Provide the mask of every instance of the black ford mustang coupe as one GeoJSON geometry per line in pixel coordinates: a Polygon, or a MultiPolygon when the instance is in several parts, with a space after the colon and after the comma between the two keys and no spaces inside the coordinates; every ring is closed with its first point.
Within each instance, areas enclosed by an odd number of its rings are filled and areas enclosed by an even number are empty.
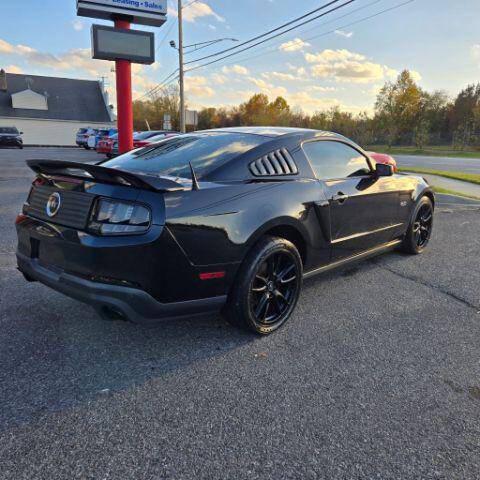
{"type": "Polygon", "coordinates": [[[421,177],[393,173],[391,165],[375,164],[361,148],[341,135],[314,130],[257,127],[208,130],[171,138],[96,165],[63,161],[31,160],[27,162],[37,175],[21,214],[17,218],[18,248],[17,253],[18,267],[28,281],[37,280],[64,294],[93,305],[103,317],[128,319],[142,323],[168,318],[220,311],[233,323],[266,335],[279,328],[290,317],[299,297],[303,278],[397,247],[414,254],[422,253],[431,237],[435,196],[421,177]]]}

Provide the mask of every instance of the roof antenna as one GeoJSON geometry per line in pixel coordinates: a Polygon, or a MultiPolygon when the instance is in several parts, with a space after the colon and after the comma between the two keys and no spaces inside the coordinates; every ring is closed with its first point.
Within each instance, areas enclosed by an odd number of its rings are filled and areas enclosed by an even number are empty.
{"type": "Polygon", "coordinates": [[[200,189],[198,181],[193,167],[191,162],[189,162],[190,169],[191,173],[192,183],[192,190],[196,191],[200,189]]]}

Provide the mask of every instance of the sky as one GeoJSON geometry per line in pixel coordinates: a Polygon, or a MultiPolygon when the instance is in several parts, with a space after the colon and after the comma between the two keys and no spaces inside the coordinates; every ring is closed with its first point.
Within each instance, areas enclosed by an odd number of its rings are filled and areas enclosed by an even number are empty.
{"type": "MultiPolygon", "coordinates": [[[[372,112],[376,95],[385,82],[394,80],[401,70],[409,68],[422,88],[429,90],[445,90],[452,98],[466,85],[480,81],[480,0],[355,0],[338,10],[262,45],[212,65],[186,73],[186,95],[189,108],[237,105],[256,93],[266,93],[271,100],[280,95],[286,98],[291,106],[310,113],[336,106],[353,113],[372,112]]],[[[113,104],[115,99],[115,76],[113,63],[91,59],[90,31],[92,23],[110,24],[112,22],[76,17],[75,0],[24,0],[20,2],[3,0],[0,35],[0,67],[9,72],[96,80],[105,77],[113,104]]],[[[241,42],[263,33],[324,4],[328,0],[242,0],[198,0],[183,9],[185,45],[223,38],[235,38],[241,42]]],[[[140,98],[178,68],[178,54],[169,44],[170,40],[177,40],[177,1],[169,0],[168,21],[161,28],[132,27],[155,32],[156,60],[152,66],[133,65],[134,98],[140,98]]],[[[201,65],[195,59],[235,45],[230,39],[211,47],[186,54],[185,61],[193,61],[187,68],[201,65]]]]}

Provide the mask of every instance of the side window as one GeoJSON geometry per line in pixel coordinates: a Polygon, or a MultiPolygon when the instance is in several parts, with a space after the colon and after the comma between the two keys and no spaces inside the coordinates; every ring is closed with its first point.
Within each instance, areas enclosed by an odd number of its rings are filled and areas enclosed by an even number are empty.
{"type": "Polygon", "coordinates": [[[304,152],[310,161],[317,178],[325,180],[343,178],[366,175],[371,172],[367,159],[356,150],[349,146],[343,143],[330,141],[318,141],[316,142],[308,142],[303,145],[304,152]]]}

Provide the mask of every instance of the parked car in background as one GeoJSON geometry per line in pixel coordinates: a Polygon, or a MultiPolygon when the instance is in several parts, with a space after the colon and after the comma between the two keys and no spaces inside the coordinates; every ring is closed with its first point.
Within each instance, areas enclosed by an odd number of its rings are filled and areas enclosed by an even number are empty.
{"type": "Polygon", "coordinates": [[[101,139],[106,138],[107,138],[112,134],[116,133],[116,129],[96,129],[94,134],[90,135],[87,142],[87,146],[91,149],[96,149],[98,143],[101,139]]]}
{"type": "Polygon", "coordinates": [[[111,156],[112,150],[114,142],[118,139],[118,134],[116,133],[108,137],[102,139],[98,141],[96,149],[97,153],[106,155],[109,159],[111,156]]]}
{"type": "Polygon", "coordinates": [[[119,152],[118,147],[118,135],[117,135],[112,144],[112,146],[110,152],[105,155],[109,158],[113,158],[117,156],[118,156],[119,152]]]}
{"type": "MultiPolygon", "coordinates": [[[[392,166],[374,162],[359,146],[341,135],[306,129],[270,127],[240,127],[202,131],[170,138],[95,165],[69,161],[28,160],[27,164],[37,175],[16,225],[18,237],[17,260],[19,269],[29,281],[37,280],[58,291],[94,306],[103,318],[149,323],[165,318],[221,311],[230,322],[260,334],[273,333],[291,317],[300,295],[302,280],[397,247],[411,254],[421,254],[427,247],[432,233],[435,198],[427,182],[420,176],[394,174],[392,166]]],[[[373,293],[367,288],[360,288],[365,306],[373,293]]]]}
{"type": "Polygon", "coordinates": [[[179,132],[169,131],[165,131],[163,132],[158,134],[150,137],[146,139],[138,139],[134,140],[134,148],[139,148],[145,146],[151,145],[152,144],[163,140],[167,138],[180,135],[180,133],[179,132]]]}
{"type": "Polygon", "coordinates": [[[97,130],[95,135],[91,135],[89,138],[87,143],[90,148],[95,149],[97,148],[98,143],[102,140],[107,139],[116,134],[117,133],[117,129],[111,128],[109,129],[101,129],[97,130]]]}
{"type": "MultiPolygon", "coordinates": [[[[163,140],[169,137],[180,135],[180,132],[166,131],[146,131],[144,132],[135,132],[133,140],[134,149],[149,145],[149,144],[163,140]]],[[[110,151],[106,152],[106,156],[109,158],[117,157],[119,153],[118,148],[118,134],[114,139],[110,151]]]]}
{"type": "Polygon", "coordinates": [[[95,129],[88,127],[84,127],[86,128],[81,128],[77,131],[76,138],[76,142],[77,146],[85,148],[89,149],[88,148],[88,144],[87,146],[88,139],[91,135],[95,133],[95,129]]]}
{"type": "Polygon", "coordinates": [[[387,154],[372,152],[367,152],[368,155],[377,163],[381,163],[385,164],[390,165],[393,167],[395,173],[399,172],[398,171],[398,168],[396,160],[391,156],[387,154]]]}
{"type": "Polygon", "coordinates": [[[11,146],[16,147],[22,149],[23,147],[23,141],[21,136],[24,132],[19,132],[17,128],[13,126],[13,127],[0,127],[0,146],[11,146]]]}
{"type": "Polygon", "coordinates": [[[164,130],[156,131],[153,130],[149,131],[137,132],[134,136],[134,140],[133,142],[134,148],[138,148],[146,145],[149,143],[148,140],[155,136],[160,135],[164,135],[167,133],[172,133],[169,131],[164,130]]]}

